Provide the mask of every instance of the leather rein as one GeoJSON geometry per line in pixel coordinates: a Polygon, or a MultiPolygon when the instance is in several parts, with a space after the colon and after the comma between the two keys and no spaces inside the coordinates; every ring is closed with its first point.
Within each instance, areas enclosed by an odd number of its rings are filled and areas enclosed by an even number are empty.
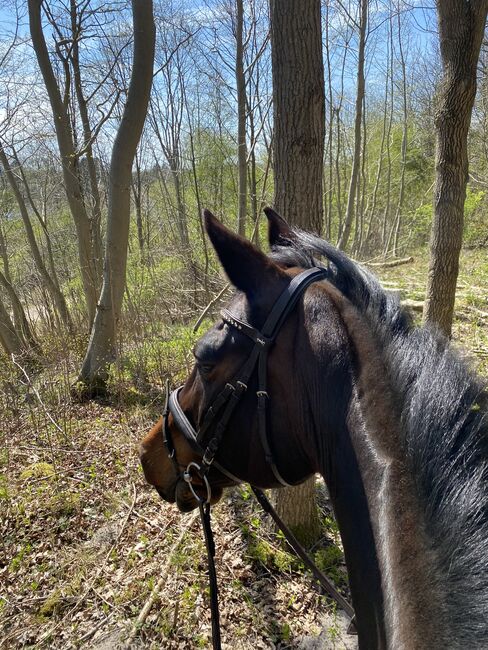
{"type": "MultiPolygon", "coordinates": [[[[188,485],[199,506],[201,520],[205,538],[208,562],[212,619],[213,650],[221,650],[218,602],[218,590],[214,559],[215,549],[210,522],[211,485],[208,479],[209,469],[213,467],[236,483],[243,482],[219,463],[215,458],[232,415],[248,386],[249,380],[257,365],[258,388],[256,392],[259,436],[266,460],[278,482],[283,486],[289,487],[294,484],[287,482],[279,471],[273,455],[267,429],[267,404],[269,397],[267,390],[267,365],[268,353],[286,319],[308,286],[327,277],[327,269],[313,267],[294,276],[274,304],[261,330],[234,316],[227,309],[221,312],[223,321],[251,339],[254,344],[248,358],[233,381],[227,383],[207,410],[197,431],[184,413],[179,403],[178,396],[182,386],[171,392],[167,384],[166,401],[163,413],[163,441],[177,472],[188,485]],[[176,425],[192,448],[201,456],[200,464],[193,461],[185,467],[178,462],[168,421],[170,412],[176,425]],[[206,494],[204,498],[195,491],[194,478],[200,479],[199,487],[204,487],[206,494]]],[[[337,590],[333,584],[312,562],[306,552],[274,510],[264,493],[256,487],[251,486],[256,497],[262,507],[274,520],[295,552],[304,562],[326,591],[353,620],[354,611],[351,605],[337,590]]],[[[350,632],[354,633],[354,626],[351,621],[350,632]]]]}

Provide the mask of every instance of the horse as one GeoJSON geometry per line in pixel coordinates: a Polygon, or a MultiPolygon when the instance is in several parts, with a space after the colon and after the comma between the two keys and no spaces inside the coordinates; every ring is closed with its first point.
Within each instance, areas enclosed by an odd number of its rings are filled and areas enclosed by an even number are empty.
{"type": "Polygon", "coordinates": [[[146,479],[167,502],[175,503],[183,513],[194,509],[202,498],[216,504],[225,488],[243,480],[261,488],[279,487],[283,483],[296,484],[319,472],[326,480],[344,549],[360,649],[419,650],[488,649],[488,403],[486,385],[449,341],[431,326],[415,327],[396,295],[385,291],[369,271],[317,236],[293,229],[272,208],[267,208],[270,255],[223,226],[209,211],[205,211],[205,229],[227,276],[236,290],[220,320],[195,344],[195,366],[183,387],[178,390],[165,414],[141,442],[140,455],[146,479]],[[261,390],[262,364],[255,365],[244,383],[236,380],[254,353],[260,333],[280,299],[310,269],[320,270],[295,298],[274,339],[269,339],[265,356],[266,390],[261,390]],[[230,385],[231,401],[242,383],[246,384],[228,410],[222,396],[230,385]],[[205,462],[217,427],[219,439],[205,462]],[[267,438],[262,436],[264,402],[266,406],[264,420],[267,438]]]}

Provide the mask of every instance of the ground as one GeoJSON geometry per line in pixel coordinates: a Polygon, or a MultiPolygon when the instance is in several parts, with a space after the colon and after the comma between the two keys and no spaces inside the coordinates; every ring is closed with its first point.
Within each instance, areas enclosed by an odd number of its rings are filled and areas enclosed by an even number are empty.
{"type": "MultiPolygon", "coordinates": [[[[69,387],[78,359],[70,357],[46,369],[27,386],[7,375],[1,379],[1,414],[3,443],[0,458],[0,648],[160,648],[177,649],[210,647],[210,623],[203,538],[197,521],[164,503],[144,482],[136,452],[138,442],[161,412],[162,394],[122,391],[107,403],[78,404],[70,398],[69,387]],[[135,624],[153,594],[154,603],[143,623],[135,624]]],[[[214,513],[224,649],[294,648],[302,650],[357,647],[355,637],[345,634],[344,618],[314,584],[271,529],[247,488],[230,490],[214,513]]],[[[453,336],[472,354],[472,362],[482,374],[488,375],[488,264],[486,251],[465,251],[463,255],[453,336]]],[[[347,596],[347,582],[338,536],[323,483],[319,482],[323,537],[311,553],[347,596]]],[[[425,254],[410,264],[390,269],[376,269],[388,288],[402,291],[402,298],[421,301],[427,265],[425,254]]]]}

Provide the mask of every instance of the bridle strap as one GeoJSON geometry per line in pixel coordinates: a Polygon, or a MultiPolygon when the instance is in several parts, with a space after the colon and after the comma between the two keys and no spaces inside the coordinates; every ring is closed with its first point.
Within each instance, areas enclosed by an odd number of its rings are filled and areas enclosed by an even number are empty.
{"type": "MultiPolygon", "coordinates": [[[[306,551],[276,512],[263,491],[251,485],[252,490],[257,500],[265,512],[270,515],[279,529],[283,534],[295,555],[299,557],[325,591],[346,613],[351,619],[347,630],[348,634],[357,634],[355,623],[355,613],[353,608],[346,598],[339,592],[333,583],[313,562],[306,551]]],[[[215,563],[215,545],[211,527],[210,504],[199,502],[200,517],[204,533],[208,568],[210,595],[212,634],[212,642],[213,650],[221,650],[220,621],[218,599],[218,587],[215,563]]]]}
{"type": "Polygon", "coordinates": [[[209,579],[212,633],[212,644],[214,650],[221,650],[220,623],[218,600],[218,587],[216,570],[215,565],[215,545],[211,528],[210,511],[210,504],[199,502],[199,508],[200,518],[204,534],[207,557],[209,579]]]}
{"type": "MultiPolygon", "coordinates": [[[[291,486],[282,477],[275,463],[267,433],[267,362],[269,350],[286,318],[293,309],[300,296],[311,283],[326,277],[327,270],[313,267],[293,277],[289,284],[276,301],[261,330],[234,316],[227,310],[222,310],[222,318],[226,324],[235,328],[253,341],[254,345],[250,354],[233,383],[227,383],[207,410],[198,432],[194,428],[182,410],[178,398],[180,388],[170,393],[168,385],[165,407],[163,414],[163,439],[169,455],[179,472],[179,467],[168,421],[171,412],[177,426],[188,442],[202,457],[202,467],[191,462],[183,476],[191,483],[190,465],[194,465],[200,478],[205,480],[208,489],[206,501],[192,491],[199,504],[200,516],[204,532],[208,563],[210,590],[213,650],[221,650],[217,579],[214,560],[215,548],[210,519],[210,490],[207,475],[212,463],[216,469],[236,483],[240,480],[214,460],[219,446],[233,412],[247,388],[248,382],[257,364],[257,413],[259,434],[266,460],[278,482],[285,486],[291,486]],[[211,439],[204,449],[202,443],[203,437],[219,418],[211,439]]],[[[285,536],[294,551],[308,567],[327,593],[354,619],[354,610],[333,584],[312,562],[303,548],[275,511],[262,491],[251,486],[256,497],[262,507],[273,519],[285,536]]]]}
{"type": "Polygon", "coordinates": [[[284,321],[292,310],[300,296],[311,283],[327,278],[327,269],[315,267],[306,270],[293,277],[289,284],[276,301],[262,329],[262,334],[273,341],[276,337],[284,321]]]}
{"type": "MultiPolygon", "coordinates": [[[[200,444],[195,431],[181,408],[178,399],[178,395],[182,387],[180,387],[170,393],[169,400],[169,408],[177,427],[183,434],[187,441],[197,453],[203,457],[206,451],[200,444]]],[[[242,481],[219,463],[215,460],[213,463],[215,468],[229,479],[237,484],[241,483],[242,481]]],[[[163,431],[166,425],[167,431],[163,433],[163,439],[171,438],[170,433],[170,429],[166,421],[163,420],[163,431]]],[[[168,445],[166,445],[168,450],[169,451],[168,445]]]]}
{"type": "Polygon", "coordinates": [[[277,526],[284,535],[287,541],[295,553],[304,563],[312,573],[315,578],[321,585],[329,596],[334,599],[341,608],[353,619],[355,615],[354,609],[350,604],[338,590],[332,582],[315,564],[310,558],[306,551],[283,521],[279,516],[266,496],[263,491],[251,485],[251,488],[257,500],[265,512],[271,516],[277,526]]]}

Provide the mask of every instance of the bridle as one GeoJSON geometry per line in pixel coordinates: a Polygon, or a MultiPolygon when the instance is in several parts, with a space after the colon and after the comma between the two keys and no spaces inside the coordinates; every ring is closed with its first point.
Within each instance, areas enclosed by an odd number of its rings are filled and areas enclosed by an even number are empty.
{"type": "MultiPolygon", "coordinates": [[[[269,397],[267,390],[267,367],[268,353],[286,319],[307,287],[313,283],[327,278],[327,269],[314,267],[295,275],[274,304],[261,330],[234,316],[227,309],[221,312],[223,321],[249,338],[254,343],[250,354],[235,378],[224,386],[207,410],[197,431],[181,408],[178,398],[182,386],[171,392],[167,386],[162,428],[164,444],[178,474],[187,484],[198,504],[205,537],[209,570],[213,644],[214,650],[221,650],[217,582],[214,560],[215,548],[210,522],[210,510],[211,490],[208,474],[212,466],[235,483],[241,483],[240,479],[219,463],[215,458],[230,420],[236,407],[247,389],[250,378],[257,366],[257,410],[259,435],[266,461],[278,482],[284,486],[294,485],[284,479],[278,468],[273,455],[267,428],[267,404],[269,397]],[[169,423],[170,413],[177,427],[193,450],[201,457],[200,464],[192,460],[186,467],[178,462],[169,423]],[[206,493],[204,498],[195,491],[194,480],[197,476],[206,493]]],[[[354,610],[348,602],[337,590],[333,584],[312,562],[306,552],[274,510],[264,493],[256,487],[252,486],[255,495],[263,509],[270,514],[287,539],[294,551],[305,563],[330,596],[354,619],[354,610]]],[[[351,621],[351,631],[355,627],[351,621]]]]}
{"type": "Polygon", "coordinates": [[[211,490],[207,477],[208,472],[213,463],[216,469],[236,483],[242,482],[219,463],[215,459],[232,414],[248,387],[249,380],[257,365],[257,405],[258,431],[266,462],[270,467],[276,479],[281,485],[289,487],[294,484],[284,479],[278,468],[273,455],[267,428],[267,404],[269,397],[267,390],[267,361],[269,351],[287,317],[295,306],[299,298],[309,285],[327,277],[327,269],[314,267],[306,270],[294,276],[275,302],[261,330],[234,316],[227,310],[222,310],[221,315],[224,322],[248,337],[254,343],[249,356],[232,382],[226,383],[206,412],[197,432],[181,408],[178,398],[181,387],[170,393],[168,390],[163,417],[163,439],[169,456],[172,460],[178,473],[183,475],[198,502],[201,498],[196,493],[192,485],[193,477],[197,475],[207,491],[207,502],[210,502],[211,490]],[[176,425],[194,451],[202,457],[201,464],[192,461],[182,473],[182,466],[178,463],[168,420],[170,412],[176,425]],[[208,442],[204,445],[204,440],[211,431],[208,442]]]}

